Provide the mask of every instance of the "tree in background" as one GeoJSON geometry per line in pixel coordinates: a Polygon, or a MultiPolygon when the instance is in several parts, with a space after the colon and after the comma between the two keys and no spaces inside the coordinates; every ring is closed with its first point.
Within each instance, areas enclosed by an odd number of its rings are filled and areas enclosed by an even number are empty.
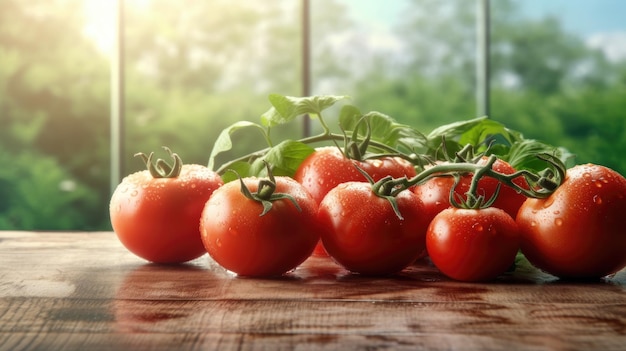
{"type": "Polygon", "coordinates": [[[4,165],[0,170],[0,229],[101,229],[105,222],[101,214],[106,210],[108,167],[108,73],[106,59],[97,54],[93,45],[82,36],[80,10],[67,1],[36,0],[27,2],[5,0],[0,2],[0,126],[0,161],[4,165]]]}
{"type": "MultiPolygon", "coordinates": [[[[109,229],[108,216],[109,184],[109,73],[107,57],[96,50],[96,46],[82,35],[83,15],[79,0],[4,0],[0,4],[0,161],[5,167],[0,168],[0,229],[109,229]]],[[[255,120],[268,109],[267,95],[274,92],[289,95],[301,95],[300,66],[300,2],[260,2],[225,0],[186,2],[184,6],[168,0],[126,1],[126,173],[142,168],[142,162],[132,157],[135,152],[151,152],[166,144],[180,154],[185,162],[206,164],[213,143],[221,129],[239,120],[255,120]]],[[[475,3],[463,0],[411,0],[395,28],[403,43],[398,51],[374,50],[363,42],[368,33],[350,14],[345,2],[337,0],[312,1],[312,73],[314,94],[348,94],[363,111],[378,110],[426,132],[440,124],[475,117],[474,90],[475,3]]],[[[527,20],[516,15],[518,1],[492,1],[492,118],[535,138],[566,147],[579,155],[579,161],[604,164],[626,174],[626,162],[621,156],[626,150],[625,122],[626,62],[610,62],[600,51],[588,48],[582,40],[564,31],[557,19],[527,20]]],[[[263,142],[255,135],[240,134],[234,154],[257,148],[263,142]]],[[[300,130],[292,126],[274,131],[276,139],[300,137],[300,130]]]]}
{"type": "MultiPolygon", "coordinates": [[[[577,156],[577,163],[590,162],[606,165],[626,175],[626,161],[620,156],[626,152],[625,115],[625,61],[611,62],[602,51],[588,47],[581,38],[565,31],[557,18],[528,19],[519,15],[520,0],[501,0],[491,2],[491,118],[522,132],[529,138],[536,138],[552,144],[567,147],[577,156]]],[[[402,62],[391,67],[380,65],[353,85],[359,106],[380,110],[405,123],[412,124],[427,131],[440,124],[475,117],[475,2],[461,0],[412,0],[397,24],[397,34],[405,38],[406,48],[402,62]]]]}

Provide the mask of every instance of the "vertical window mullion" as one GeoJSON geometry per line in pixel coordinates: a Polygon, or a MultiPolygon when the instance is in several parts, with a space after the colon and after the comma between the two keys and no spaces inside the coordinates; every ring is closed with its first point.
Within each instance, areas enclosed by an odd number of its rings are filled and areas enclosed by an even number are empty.
{"type": "Polygon", "coordinates": [[[476,111],[478,116],[489,116],[490,112],[490,62],[489,58],[490,44],[490,0],[477,0],[477,7],[476,28],[477,38],[476,61],[476,111]]]}
{"type": "Polygon", "coordinates": [[[124,141],[125,137],[124,118],[125,101],[124,96],[124,28],[125,24],[124,19],[124,7],[123,0],[116,0],[115,3],[116,8],[114,25],[115,31],[113,51],[111,57],[111,63],[110,116],[110,171],[111,195],[120,182],[124,173],[124,141]]]}

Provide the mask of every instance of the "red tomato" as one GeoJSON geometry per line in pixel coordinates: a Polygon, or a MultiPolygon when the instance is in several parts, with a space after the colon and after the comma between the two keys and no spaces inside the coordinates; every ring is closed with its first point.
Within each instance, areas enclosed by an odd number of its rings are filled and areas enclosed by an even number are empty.
{"type": "Polygon", "coordinates": [[[327,229],[322,232],[322,242],[328,253],[335,261],[350,271],[370,275],[382,275],[398,272],[413,262],[425,250],[425,235],[428,222],[422,214],[423,203],[409,190],[398,193],[396,199],[399,210],[404,219],[400,219],[395,213],[389,201],[374,194],[369,183],[363,182],[347,182],[339,185],[331,190],[321,202],[317,218],[327,229]]]}
{"type": "Polygon", "coordinates": [[[201,165],[188,164],[183,166],[180,174],[173,178],[155,178],[146,170],[134,173],[124,178],[113,193],[110,203],[110,218],[113,229],[121,242],[129,251],[146,260],[158,263],[182,263],[196,258],[206,253],[200,235],[198,227],[201,214],[205,204],[215,189],[219,188],[223,183],[218,174],[201,165]]]}
{"type": "Polygon", "coordinates": [[[416,175],[416,171],[412,164],[405,160],[398,158],[385,157],[380,159],[374,159],[363,161],[357,161],[346,158],[336,146],[319,148],[302,162],[294,175],[294,179],[303,185],[316,201],[317,203],[321,202],[326,194],[337,185],[345,182],[354,181],[366,182],[366,178],[355,168],[355,164],[368,174],[375,182],[389,175],[395,178],[406,176],[410,178],[416,175]]]}
{"type": "MultiPolygon", "coordinates": [[[[454,183],[454,178],[447,176],[441,177],[433,178],[424,183],[413,188],[414,191],[424,203],[426,208],[426,212],[433,217],[438,213],[451,206],[449,200],[450,192],[454,183]]],[[[518,192],[511,187],[503,184],[500,189],[498,197],[491,206],[502,209],[514,219],[519,208],[526,199],[526,196],[518,192]]],[[[477,195],[481,195],[488,199],[494,195],[499,182],[495,179],[490,177],[484,177],[479,180],[477,195]]],[[[462,199],[466,199],[465,193],[470,189],[471,180],[473,175],[469,174],[462,177],[455,191],[462,199]]],[[[512,174],[517,171],[509,164],[501,159],[497,159],[491,169],[503,174],[512,174]]],[[[514,183],[528,190],[528,184],[523,177],[514,178],[514,183]]],[[[484,157],[477,163],[480,165],[485,165],[488,159],[484,157]]]]}
{"type": "MultiPolygon", "coordinates": [[[[443,176],[429,179],[429,180],[422,184],[415,186],[412,190],[421,200],[424,204],[424,210],[425,216],[431,220],[439,213],[451,206],[449,198],[454,182],[454,178],[450,176],[443,176]]],[[[460,183],[455,193],[463,193],[465,192],[470,188],[460,183]]]]}
{"type": "MultiPolygon", "coordinates": [[[[320,238],[321,226],[316,222],[317,204],[301,185],[289,177],[275,177],[276,185],[275,193],[283,193],[291,195],[299,205],[300,211],[288,198],[274,201],[271,210],[262,216],[263,206],[260,202],[247,198],[241,193],[239,180],[227,183],[216,191],[206,204],[199,224],[205,248],[213,259],[226,269],[243,276],[255,276],[260,277],[279,276],[295,268],[310,256],[320,238]]],[[[259,179],[251,177],[242,179],[251,192],[257,192],[259,179]]]]}
{"type": "Polygon", "coordinates": [[[547,199],[527,199],[520,209],[517,220],[522,235],[521,250],[532,264],[541,269],[556,276],[566,278],[599,278],[618,271],[626,266],[626,232],[624,224],[626,213],[626,179],[618,173],[608,168],[598,165],[588,164],[573,167],[567,171],[565,182],[547,199]]]}
{"type": "Polygon", "coordinates": [[[486,281],[491,280],[504,273],[513,264],[519,248],[519,231],[515,222],[512,217],[502,210],[494,207],[480,209],[470,209],[448,208],[439,213],[431,222],[426,235],[426,246],[428,254],[433,263],[442,273],[451,278],[463,281],[486,281]]]}
{"type": "MultiPolygon", "coordinates": [[[[395,178],[406,176],[410,178],[416,175],[415,167],[409,162],[399,158],[385,157],[380,159],[376,159],[363,161],[356,161],[345,157],[337,147],[331,146],[319,148],[302,162],[298,168],[294,176],[295,180],[302,184],[318,204],[320,203],[328,192],[336,186],[342,183],[352,181],[359,181],[364,182],[368,180],[355,168],[355,164],[368,174],[375,182],[389,175],[395,178]]],[[[322,245],[318,245],[315,251],[314,255],[326,255],[322,245]]]]}

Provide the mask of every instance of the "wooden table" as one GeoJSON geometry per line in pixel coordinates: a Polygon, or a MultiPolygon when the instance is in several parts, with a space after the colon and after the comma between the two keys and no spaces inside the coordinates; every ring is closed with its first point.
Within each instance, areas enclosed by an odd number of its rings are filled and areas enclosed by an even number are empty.
{"type": "Polygon", "coordinates": [[[518,272],[488,284],[461,283],[446,279],[426,262],[418,263],[395,277],[369,278],[350,274],[326,258],[311,258],[293,273],[281,279],[253,279],[236,277],[218,266],[206,255],[185,265],[169,266],[149,264],[126,251],[113,233],[9,232],[0,232],[0,350],[7,350],[317,350],[417,350],[421,349],[436,350],[626,350],[626,271],[598,282],[564,282],[532,270],[518,272]]]}

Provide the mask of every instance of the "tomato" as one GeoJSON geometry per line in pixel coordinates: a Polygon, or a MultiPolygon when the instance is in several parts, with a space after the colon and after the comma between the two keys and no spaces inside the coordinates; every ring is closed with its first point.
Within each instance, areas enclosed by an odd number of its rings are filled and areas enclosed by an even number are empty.
{"type": "MultiPolygon", "coordinates": [[[[433,177],[422,184],[415,186],[412,190],[421,200],[424,204],[424,214],[431,220],[440,212],[452,206],[451,205],[449,199],[450,193],[454,184],[454,178],[450,176],[433,177]]],[[[459,185],[455,193],[464,193],[470,188],[464,185],[465,182],[459,185]]]]}
{"type": "Polygon", "coordinates": [[[368,180],[354,167],[356,165],[368,174],[375,182],[389,175],[395,178],[406,176],[410,178],[416,175],[415,169],[411,163],[400,158],[386,157],[379,159],[373,159],[362,161],[358,161],[347,158],[342,154],[339,148],[332,146],[319,148],[302,162],[294,175],[294,179],[301,183],[313,197],[317,203],[321,202],[326,194],[337,185],[345,182],[354,181],[359,181],[364,182],[368,180]]]}
{"type": "Polygon", "coordinates": [[[413,262],[425,250],[425,235],[428,222],[422,214],[423,203],[409,190],[401,191],[396,198],[399,211],[404,219],[397,216],[388,200],[374,194],[370,184],[365,182],[347,182],[339,185],[331,190],[324,198],[319,207],[318,219],[327,229],[322,232],[322,242],[329,255],[338,263],[350,271],[370,275],[382,275],[398,272],[413,262]]]}
{"type": "Polygon", "coordinates": [[[198,227],[201,214],[205,204],[213,192],[224,183],[217,173],[204,166],[192,164],[185,164],[177,177],[154,178],[148,170],[139,171],[124,178],[114,191],[110,203],[110,218],[113,229],[121,242],[129,251],[142,258],[157,263],[182,263],[196,258],[206,253],[200,235],[198,227]]]}
{"type": "Polygon", "coordinates": [[[456,280],[465,281],[486,281],[494,279],[505,272],[514,262],[516,255],[519,250],[519,231],[515,222],[512,217],[502,210],[494,207],[479,209],[463,209],[450,207],[437,214],[428,227],[426,238],[426,248],[432,262],[445,275],[456,280]]]}
{"type": "MultiPolygon", "coordinates": [[[[243,276],[269,277],[281,275],[295,268],[310,256],[320,238],[321,226],[316,222],[317,204],[304,188],[294,180],[288,177],[275,177],[276,187],[275,192],[291,195],[301,209],[299,209],[288,199],[275,200],[270,210],[262,216],[263,206],[260,202],[245,197],[241,190],[239,181],[229,182],[214,192],[203,210],[200,225],[201,236],[207,251],[216,262],[228,270],[243,276]]],[[[249,177],[242,180],[251,192],[257,192],[259,179],[249,177]]]]}
{"type": "Polygon", "coordinates": [[[626,179],[615,171],[603,166],[587,164],[576,166],[567,170],[565,180],[559,188],[546,199],[527,199],[520,209],[517,220],[522,235],[521,248],[527,259],[535,266],[558,277],[567,278],[599,278],[618,271],[626,266],[626,232],[625,227],[626,205],[626,179]]]}
{"type": "MultiPolygon", "coordinates": [[[[399,158],[387,157],[362,161],[351,160],[343,155],[339,148],[332,146],[319,148],[302,162],[294,175],[294,179],[303,185],[315,200],[319,204],[330,190],[342,183],[352,181],[368,181],[355,167],[356,165],[368,174],[375,182],[389,175],[395,178],[406,176],[410,178],[416,175],[415,167],[409,162],[399,158]]],[[[314,254],[320,256],[326,254],[322,245],[318,245],[314,254]]]]}
{"type": "MultiPolygon", "coordinates": [[[[412,189],[425,204],[426,212],[432,217],[443,210],[451,206],[449,199],[450,192],[454,183],[454,178],[450,176],[434,177],[412,189]]],[[[498,196],[492,206],[503,210],[515,219],[518,209],[526,199],[526,196],[518,192],[513,188],[503,184],[500,188],[498,196]]],[[[490,177],[484,177],[479,180],[477,195],[483,196],[487,199],[491,198],[494,194],[500,181],[490,177]]],[[[466,199],[465,193],[469,190],[472,178],[472,174],[465,174],[462,178],[454,192],[463,199],[466,199]]],[[[492,166],[493,170],[503,174],[512,174],[517,171],[507,162],[498,158],[492,166]]],[[[512,180],[515,184],[525,189],[529,188],[527,183],[523,177],[519,177],[512,180]]],[[[478,161],[477,165],[485,165],[488,159],[485,156],[478,161]]]]}

